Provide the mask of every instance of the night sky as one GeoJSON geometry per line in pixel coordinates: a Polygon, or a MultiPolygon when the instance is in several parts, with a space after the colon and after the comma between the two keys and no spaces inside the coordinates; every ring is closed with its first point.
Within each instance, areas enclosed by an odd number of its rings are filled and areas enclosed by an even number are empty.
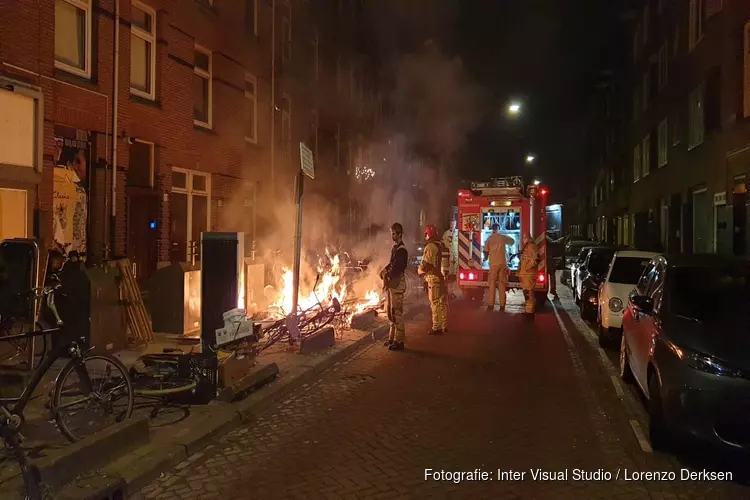
{"type": "Polygon", "coordinates": [[[460,55],[474,79],[492,93],[491,110],[472,133],[463,153],[462,171],[467,170],[466,177],[482,178],[491,175],[512,175],[523,169],[529,174],[529,168],[537,169],[532,174],[559,191],[563,186],[561,179],[570,172],[582,169],[587,118],[590,111],[590,98],[600,69],[605,69],[612,59],[613,44],[622,43],[611,36],[619,30],[624,33],[624,26],[617,15],[629,0],[461,0],[451,47],[460,55]],[[505,112],[507,101],[518,98],[524,105],[523,117],[509,120],[505,112]],[[524,166],[524,158],[531,151],[538,159],[535,167],[524,166]]]}

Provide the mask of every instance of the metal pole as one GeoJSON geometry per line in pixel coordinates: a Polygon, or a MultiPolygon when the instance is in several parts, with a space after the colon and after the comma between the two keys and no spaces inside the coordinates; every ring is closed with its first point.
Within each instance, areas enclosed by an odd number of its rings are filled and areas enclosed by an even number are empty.
{"type": "Polygon", "coordinates": [[[300,265],[301,255],[302,221],[303,189],[304,183],[304,174],[301,170],[298,175],[297,186],[297,216],[295,236],[295,249],[294,258],[293,281],[292,309],[291,313],[297,315],[299,288],[300,265]]]}
{"type": "Polygon", "coordinates": [[[256,245],[256,236],[257,214],[257,196],[258,184],[256,181],[253,187],[253,195],[252,208],[253,212],[252,217],[252,256],[253,260],[255,259],[256,245]]]}
{"type": "Polygon", "coordinates": [[[272,0],[272,17],[271,36],[272,40],[271,47],[271,164],[270,168],[271,180],[271,190],[270,194],[272,198],[275,196],[275,159],[276,153],[275,130],[276,102],[275,98],[276,90],[275,48],[276,43],[275,34],[276,12],[275,8],[276,4],[276,0],[272,0]]]}

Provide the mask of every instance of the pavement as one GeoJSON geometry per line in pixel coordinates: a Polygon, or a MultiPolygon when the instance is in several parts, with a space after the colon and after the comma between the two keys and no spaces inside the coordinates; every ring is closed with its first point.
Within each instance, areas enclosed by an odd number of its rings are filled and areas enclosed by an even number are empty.
{"type": "Polygon", "coordinates": [[[749,498],[750,494],[741,470],[735,470],[731,481],[681,481],[682,469],[723,471],[721,461],[706,460],[695,462],[649,450],[642,401],[613,377],[611,355],[599,349],[590,328],[579,319],[569,293],[560,286],[561,299],[545,306],[532,322],[523,321],[520,295],[511,295],[506,313],[482,311],[477,305],[460,300],[452,302],[447,335],[428,337],[428,314],[423,310],[409,321],[405,352],[390,352],[379,343],[363,344],[356,352],[224,433],[194,449],[182,460],[133,494],[138,500],[271,498],[278,499],[501,498],[662,498],[749,498]],[[546,481],[535,476],[535,470],[549,473],[546,481]]]}

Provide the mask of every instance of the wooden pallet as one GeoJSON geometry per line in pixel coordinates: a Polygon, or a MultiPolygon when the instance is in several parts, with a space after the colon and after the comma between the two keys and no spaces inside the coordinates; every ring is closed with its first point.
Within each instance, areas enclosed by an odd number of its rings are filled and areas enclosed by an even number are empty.
{"type": "Polygon", "coordinates": [[[131,341],[137,345],[142,345],[154,340],[154,336],[151,319],[143,301],[138,284],[134,277],[129,259],[122,259],[115,262],[120,275],[120,282],[121,298],[126,308],[129,329],[131,337],[131,341]]]}

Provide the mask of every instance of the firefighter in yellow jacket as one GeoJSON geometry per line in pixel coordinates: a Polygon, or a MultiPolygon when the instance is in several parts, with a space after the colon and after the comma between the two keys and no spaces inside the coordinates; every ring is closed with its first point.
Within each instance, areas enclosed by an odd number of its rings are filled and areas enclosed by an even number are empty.
{"type": "Polygon", "coordinates": [[[425,280],[432,314],[432,328],[429,332],[430,335],[441,335],[447,331],[447,318],[448,314],[447,301],[447,285],[441,269],[442,259],[442,245],[439,239],[434,225],[427,225],[425,229],[425,238],[427,242],[424,249],[422,260],[418,269],[418,274],[425,280]]]}
{"type": "Polygon", "coordinates": [[[517,273],[523,292],[525,299],[525,314],[529,317],[533,317],[536,304],[534,290],[538,267],[538,249],[530,234],[523,234],[521,255],[519,268],[517,273]]]}

